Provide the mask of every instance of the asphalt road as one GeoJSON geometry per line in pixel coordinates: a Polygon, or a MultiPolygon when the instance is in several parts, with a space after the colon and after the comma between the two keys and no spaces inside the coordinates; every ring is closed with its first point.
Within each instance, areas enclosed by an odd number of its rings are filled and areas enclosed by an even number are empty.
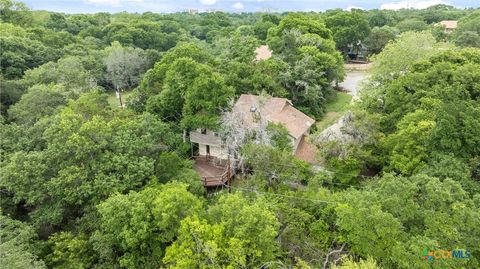
{"type": "Polygon", "coordinates": [[[347,90],[348,90],[348,93],[354,97],[354,99],[358,98],[358,96],[360,88],[360,82],[369,75],[365,72],[355,71],[350,71],[352,72],[347,72],[346,80],[338,85],[342,87],[347,90]]]}

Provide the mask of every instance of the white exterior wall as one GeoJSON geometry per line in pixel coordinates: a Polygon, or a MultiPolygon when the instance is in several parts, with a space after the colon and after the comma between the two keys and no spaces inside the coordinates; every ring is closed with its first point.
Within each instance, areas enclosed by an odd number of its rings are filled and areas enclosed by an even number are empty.
{"type": "Polygon", "coordinates": [[[224,160],[228,159],[228,155],[226,149],[216,146],[210,146],[210,155],[224,160]]]}
{"type": "Polygon", "coordinates": [[[206,154],[206,145],[200,144],[199,145],[199,155],[201,156],[205,156],[206,154]]]}

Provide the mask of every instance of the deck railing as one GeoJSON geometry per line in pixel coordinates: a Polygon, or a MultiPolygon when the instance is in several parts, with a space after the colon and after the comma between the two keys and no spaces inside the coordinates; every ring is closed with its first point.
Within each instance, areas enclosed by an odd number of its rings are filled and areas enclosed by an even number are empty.
{"type": "Polygon", "coordinates": [[[198,161],[203,161],[214,167],[218,168],[222,168],[225,170],[221,175],[205,177],[201,177],[203,183],[205,187],[214,186],[219,186],[227,184],[229,180],[233,175],[234,173],[234,169],[232,169],[227,160],[227,165],[220,165],[216,162],[214,157],[208,155],[206,156],[195,156],[194,158],[198,161]]]}
{"type": "Polygon", "coordinates": [[[228,167],[225,172],[221,175],[217,176],[206,177],[202,177],[202,179],[204,186],[216,186],[225,185],[228,181],[233,175],[233,172],[231,168],[229,172],[228,169],[228,167]]]}

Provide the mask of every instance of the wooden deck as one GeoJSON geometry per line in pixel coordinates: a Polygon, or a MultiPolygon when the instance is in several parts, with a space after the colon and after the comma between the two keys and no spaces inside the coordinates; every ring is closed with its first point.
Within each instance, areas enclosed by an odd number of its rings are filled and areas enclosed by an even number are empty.
{"type": "Polygon", "coordinates": [[[212,163],[210,159],[205,156],[197,156],[194,163],[193,167],[197,172],[200,176],[202,180],[205,187],[213,187],[220,186],[224,185],[228,183],[229,176],[233,173],[228,173],[227,168],[228,167],[216,166],[212,163]]]}

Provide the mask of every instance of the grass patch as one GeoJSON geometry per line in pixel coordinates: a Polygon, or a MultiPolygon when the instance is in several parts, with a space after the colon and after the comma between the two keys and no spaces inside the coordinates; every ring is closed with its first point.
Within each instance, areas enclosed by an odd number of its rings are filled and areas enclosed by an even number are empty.
{"type": "Polygon", "coordinates": [[[335,91],[333,95],[328,101],[326,105],[326,112],[344,112],[347,110],[350,103],[352,99],[352,96],[344,92],[335,91]]]}
{"type": "MultiPolygon", "coordinates": [[[[118,99],[116,96],[115,92],[110,92],[108,98],[108,102],[112,108],[119,108],[120,106],[120,104],[118,99]]],[[[122,101],[124,105],[128,100],[129,96],[134,92],[132,91],[124,91],[120,94],[122,94],[122,101]]]]}
{"type": "Polygon", "coordinates": [[[352,96],[348,94],[343,92],[339,92],[335,91],[332,95],[328,102],[326,106],[326,112],[324,116],[321,120],[317,122],[317,130],[322,131],[333,124],[344,115],[344,114],[348,109],[350,103],[352,99],[352,96]]]}

